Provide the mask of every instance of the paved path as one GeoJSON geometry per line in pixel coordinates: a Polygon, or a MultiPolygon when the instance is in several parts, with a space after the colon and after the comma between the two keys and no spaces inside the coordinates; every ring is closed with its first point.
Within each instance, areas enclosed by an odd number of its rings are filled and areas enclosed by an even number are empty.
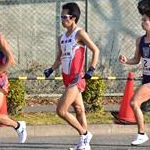
{"type": "MultiPolygon", "coordinates": [[[[24,110],[24,112],[28,113],[31,112],[56,112],[56,105],[50,105],[48,106],[31,106],[33,107],[29,106],[26,106],[24,110]]],[[[121,105],[115,104],[110,104],[108,105],[104,105],[104,110],[107,111],[118,111],[120,106],[121,105]]],[[[72,107],[71,106],[70,111],[73,111],[72,107]]]]}

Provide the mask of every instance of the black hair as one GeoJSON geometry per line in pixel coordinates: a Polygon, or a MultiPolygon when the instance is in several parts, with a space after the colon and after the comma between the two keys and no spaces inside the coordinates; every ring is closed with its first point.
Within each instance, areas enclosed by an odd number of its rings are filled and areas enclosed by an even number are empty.
{"type": "Polygon", "coordinates": [[[146,15],[150,18],[150,0],[141,0],[138,4],[138,6],[137,7],[140,14],[143,15],[145,14],[146,15]]]}
{"type": "Polygon", "coordinates": [[[72,17],[76,17],[75,22],[77,23],[80,17],[81,12],[79,7],[76,3],[72,2],[68,3],[67,3],[62,6],[62,9],[66,9],[69,10],[68,14],[74,16],[72,17]]]}

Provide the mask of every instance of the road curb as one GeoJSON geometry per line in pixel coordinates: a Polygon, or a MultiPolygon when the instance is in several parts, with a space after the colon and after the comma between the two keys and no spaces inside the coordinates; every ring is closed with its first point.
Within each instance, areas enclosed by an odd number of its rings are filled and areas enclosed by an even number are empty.
{"type": "MultiPolygon", "coordinates": [[[[28,137],[39,136],[61,136],[70,135],[70,136],[74,135],[78,135],[78,134],[75,129],[74,129],[68,125],[34,125],[32,126],[28,125],[27,127],[28,137]]],[[[89,132],[90,130],[93,134],[94,135],[101,135],[118,134],[133,134],[137,133],[137,126],[135,125],[126,125],[108,124],[93,124],[89,125],[89,132]]],[[[13,137],[17,135],[14,129],[9,127],[1,127],[0,130],[0,137],[4,138],[7,137],[13,137]]],[[[150,133],[150,124],[146,124],[146,129],[147,133],[150,133]]]]}

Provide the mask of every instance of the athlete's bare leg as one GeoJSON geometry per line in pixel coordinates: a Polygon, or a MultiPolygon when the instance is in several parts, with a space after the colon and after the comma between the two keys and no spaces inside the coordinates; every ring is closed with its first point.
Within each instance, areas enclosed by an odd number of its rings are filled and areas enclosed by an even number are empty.
{"type": "Polygon", "coordinates": [[[70,125],[78,131],[81,135],[86,133],[86,129],[84,129],[80,123],[75,116],[74,116],[68,111],[70,106],[74,103],[79,93],[80,93],[77,87],[78,86],[73,86],[71,87],[67,87],[64,94],[63,95],[59,101],[57,107],[57,114],[62,118],[67,121],[70,125]]]}
{"type": "MultiPolygon", "coordinates": [[[[18,124],[16,123],[18,122],[16,122],[11,119],[6,115],[2,114],[0,114],[0,123],[2,124],[16,128],[18,124]]],[[[0,109],[2,107],[4,99],[4,95],[5,96],[2,89],[0,87],[0,109]]]]}
{"type": "Polygon", "coordinates": [[[87,122],[85,112],[85,108],[83,102],[83,100],[81,92],[77,95],[75,102],[71,105],[73,106],[76,113],[76,117],[79,122],[83,128],[87,131],[87,122]]]}
{"type": "Polygon", "coordinates": [[[131,102],[131,106],[134,112],[135,117],[138,125],[138,132],[143,133],[144,133],[145,128],[144,127],[144,119],[143,114],[140,107],[143,102],[147,101],[150,97],[150,83],[146,84],[145,84],[140,87],[136,92],[132,98],[131,102]]]}

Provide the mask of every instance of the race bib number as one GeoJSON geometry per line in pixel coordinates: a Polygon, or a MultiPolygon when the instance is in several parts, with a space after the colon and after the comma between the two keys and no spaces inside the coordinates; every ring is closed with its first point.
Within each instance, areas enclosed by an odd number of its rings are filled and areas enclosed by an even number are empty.
{"type": "Polygon", "coordinates": [[[150,58],[142,58],[142,62],[143,74],[146,75],[150,75],[150,58]]]}
{"type": "Polygon", "coordinates": [[[70,44],[66,44],[66,46],[62,54],[62,55],[61,59],[63,72],[66,74],[69,74],[71,65],[72,55],[72,46],[70,44]]]}

